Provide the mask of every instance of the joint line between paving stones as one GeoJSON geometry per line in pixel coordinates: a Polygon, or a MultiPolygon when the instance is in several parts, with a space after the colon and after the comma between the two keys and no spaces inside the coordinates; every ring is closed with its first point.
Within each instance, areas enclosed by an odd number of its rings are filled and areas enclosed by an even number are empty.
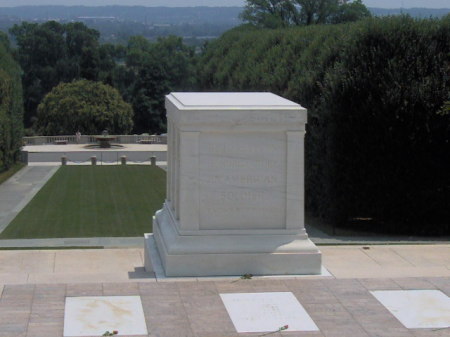
{"type": "Polygon", "coordinates": [[[56,271],[56,252],[53,252],[53,266],[52,270],[54,274],[56,271]]]}
{"type": "Polygon", "coordinates": [[[382,266],[382,264],[377,261],[372,257],[368,254],[367,253],[364,249],[362,251],[366,256],[377,264],[377,265],[382,266]]]}
{"type": "MultiPolygon", "coordinates": [[[[418,287],[414,286],[413,289],[411,288],[413,287],[408,287],[406,285],[406,287],[400,283],[394,278],[393,280],[395,284],[397,284],[400,288],[402,290],[419,290],[423,290],[423,287],[421,286],[418,287]]],[[[422,282],[426,283],[427,285],[428,286],[424,289],[440,289],[427,280],[420,278],[422,282]]],[[[411,277],[407,277],[407,279],[411,279],[411,277]]],[[[415,276],[413,279],[417,279],[415,276]]]]}
{"type": "Polygon", "coordinates": [[[414,267],[418,267],[417,266],[398,253],[395,249],[391,248],[388,249],[391,250],[398,256],[403,260],[409,264],[414,267]]]}
{"type": "MultiPolygon", "coordinates": [[[[353,314],[353,313],[348,310],[343,301],[341,301],[341,299],[333,293],[333,295],[340,304],[341,304],[344,309],[352,318],[357,325],[358,326],[365,332],[367,336],[370,336],[370,334],[364,327],[356,318],[353,314]]],[[[356,279],[357,282],[368,292],[370,291],[362,284],[360,280],[356,279]]],[[[327,284],[327,288],[331,291],[333,291],[333,289],[331,289],[327,284]]]]}
{"type": "MultiPolygon", "coordinates": [[[[37,285],[33,285],[32,299],[31,301],[29,314],[27,322],[26,332],[25,332],[27,337],[28,337],[29,326],[30,324],[32,313],[33,306],[35,298],[36,286],[37,285]]],[[[32,337],[31,335],[30,337],[32,337]]]]}
{"type": "MultiPolygon", "coordinates": [[[[183,309],[183,311],[186,317],[189,324],[189,329],[192,334],[193,336],[194,334],[194,332],[192,328],[192,322],[188,314],[187,310],[185,306],[185,303],[182,298],[180,290],[178,284],[177,287],[177,292],[181,302],[183,309]]],[[[196,280],[197,284],[198,284],[198,279],[197,282],[196,280]]]]}
{"type": "Polygon", "coordinates": [[[139,253],[140,261],[144,266],[144,258],[143,253],[140,249],[138,252],[139,253]]]}

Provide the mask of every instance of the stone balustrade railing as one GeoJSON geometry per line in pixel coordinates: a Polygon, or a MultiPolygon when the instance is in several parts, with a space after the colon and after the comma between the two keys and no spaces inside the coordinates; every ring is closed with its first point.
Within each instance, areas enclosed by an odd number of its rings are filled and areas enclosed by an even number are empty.
{"type": "MultiPolygon", "coordinates": [[[[27,137],[23,137],[23,145],[35,145],[58,144],[94,144],[98,142],[96,138],[100,135],[82,135],[78,141],[76,135],[63,135],[59,136],[43,136],[27,137]]],[[[111,135],[112,137],[116,137],[113,143],[126,144],[137,144],[141,143],[146,144],[167,144],[167,136],[163,135],[111,135]]]]}

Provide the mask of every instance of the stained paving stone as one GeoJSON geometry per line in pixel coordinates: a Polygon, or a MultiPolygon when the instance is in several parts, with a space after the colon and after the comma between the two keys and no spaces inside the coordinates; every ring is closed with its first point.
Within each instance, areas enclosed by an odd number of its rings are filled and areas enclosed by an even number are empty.
{"type": "Polygon", "coordinates": [[[340,325],[333,324],[331,325],[324,325],[319,322],[318,326],[320,330],[325,337],[342,337],[346,336],[350,337],[354,336],[363,337],[370,337],[363,329],[362,327],[355,325],[350,324],[340,325]]]}
{"type": "Polygon", "coordinates": [[[303,290],[294,289],[292,291],[299,301],[303,304],[322,304],[335,303],[339,303],[338,299],[334,295],[330,290],[326,289],[318,290],[314,291],[310,290],[303,290]]]}
{"type": "Polygon", "coordinates": [[[365,331],[371,336],[376,336],[382,332],[387,335],[395,335],[395,333],[401,333],[405,334],[407,333],[411,334],[408,329],[403,326],[400,322],[390,315],[385,313],[381,314],[370,315],[366,315],[362,314],[357,315],[353,315],[354,318],[365,331]]]}
{"type": "Polygon", "coordinates": [[[319,303],[310,303],[304,304],[303,302],[303,306],[313,320],[316,319],[326,318],[335,319],[339,319],[346,320],[351,319],[351,315],[343,305],[339,303],[326,303],[328,304],[323,303],[317,304],[319,303]]]}
{"type": "Polygon", "coordinates": [[[136,283],[104,283],[103,286],[103,296],[138,296],[139,294],[139,285],[136,283]]]}
{"type": "Polygon", "coordinates": [[[19,325],[27,325],[29,321],[30,317],[30,313],[20,313],[8,311],[9,310],[0,309],[0,326],[19,325]]]}
{"type": "Polygon", "coordinates": [[[371,327],[363,326],[364,330],[366,331],[369,336],[380,337],[414,337],[414,333],[410,331],[405,328],[391,328],[393,327],[388,328],[388,329],[382,326],[378,325],[379,326],[371,327]]]}
{"type": "Polygon", "coordinates": [[[367,289],[371,291],[382,290],[401,290],[401,288],[396,282],[391,279],[381,279],[375,278],[369,279],[371,278],[367,279],[359,279],[359,282],[367,289]]]}
{"type": "Polygon", "coordinates": [[[11,336],[18,337],[25,337],[26,335],[27,330],[28,326],[28,322],[26,323],[15,323],[1,324],[0,327],[0,336],[3,337],[13,337],[11,336]]]}
{"type": "Polygon", "coordinates": [[[35,287],[35,285],[25,284],[27,285],[5,285],[2,294],[2,298],[10,296],[19,296],[23,297],[28,296],[33,296],[35,287]]]}
{"type": "Polygon", "coordinates": [[[86,283],[84,284],[67,284],[66,296],[69,297],[90,296],[102,296],[103,294],[103,285],[100,283],[86,283]]]}
{"type": "Polygon", "coordinates": [[[203,295],[184,296],[182,298],[184,309],[189,320],[193,332],[197,335],[200,333],[213,333],[219,331],[223,333],[235,333],[236,331],[232,322],[224,306],[220,296],[213,294],[205,294],[203,295]]]}
{"type": "Polygon", "coordinates": [[[432,283],[425,279],[421,278],[398,278],[394,279],[395,284],[396,283],[404,290],[412,290],[423,289],[427,289],[431,290],[436,289],[436,286],[432,283]]]}
{"type": "Polygon", "coordinates": [[[446,337],[450,336],[450,328],[446,328],[448,329],[416,329],[412,330],[414,336],[419,337],[446,337]]]}
{"type": "Polygon", "coordinates": [[[66,294],[66,285],[64,284],[39,284],[35,286],[34,295],[35,298],[42,298],[46,299],[59,298],[64,298],[66,294]]]}
{"type": "Polygon", "coordinates": [[[291,332],[287,331],[281,333],[280,336],[293,337],[326,337],[320,332],[291,332]]]}
{"type": "Polygon", "coordinates": [[[254,334],[253,335],[249,334],[236,333],[218,332],[210,333],[212,332],[201,332],[196,334],[196,337],[234,337],[253,336],[258,336],[254,334]]]}
{"type": "MultiPolygon", "coordinates": [[[[141,299],[147,327],[150,336],[194,336],[181,299],[175,284],[175,288],[163,287],[167,292],[171,291],[171,295],[166,298],[160,296],[148,295],[141,295],[141,299]]],[[[149,291],[148,287],[146,290],[149,291]]]]}
{"type": "Polygon", "coordinates": [[[141,296],[141,299],[144,313],[150,318],[163,318],[164,320],[169,319],[186,319],[186,314],[184,311],[184,307],[181,299],[168,299],[164,301],[161,301],[152,297],[145,296],[141,296]]]}
{"type": "Polygon", "coordinates": [[[338,279],[334,280],[330,279],[328,280],[323,280],[324,285],[337,297],[342,297],[349,298],[354,297],[359,298],[363,295],[367,294],[367,290],[361,282],[357,279],[338,279]]]}
{"type": "Polygon", "coordinates": [[[177,289],[181,297],[203,296],[214,295],[218,295],[219,293],[215,283],[211,281],[205,282],[195,282],[177,283],[177,289]]]}
{"type": "Polygon", "coordinates": [[[450,282],[449,278],[426,278],[425,280],[429,282],[435,286],[436,288],[437,289],[441,291],[445,294],[450,297],[450,282]]]}
{"type": "Polygon", "coordinates": [[[24,317],[20,314],[29,315],[31,309],[33,298],[34,290],[34,286],[28,285],[6,285],[3,290],[2,296],[0,298],[0,317],[1,317],[8,313],[14,314],[14,317],[24,317]]]}
{"type": "Polygon", "coordinates": [[[257,279],[252,282],[253,290],[255,292],[284,292],[289,291],[288,287],[287,286],[283,281],[284,280],[277,280],[257,279]]]}
{"type": "Polygon", "coordinates": [[[46,322],[31,322],[28,326],[27,333],[26,337],[56,337],[63,336],[63,325],[59,324],[60,323],[46,322]]]}
{"type": "Polygon", "coordinates": [[[176,283],[139,283],[139,292],[142,298],[146,297],[156,301],[181,301],[179,292],[178,287],[176,283]]]}
{"type": "Polygon", "coordinates": [[[161,319],[159,322],[151,322],[151,324],[147,323],[147,328],[149,332],[149,336],[156,337],[164,337],[168,336],[179,337],[195,337],[194,333],[193,333],[187,320],[178,321],[164,320],[161,319]]]}
{"type": "Polygon", "coordinates": [[[234,279],[236,280],[224,281],[220,281],[216,282],[216,286],[219,293],[248,293],[253,292],[254,286],[253,288],[252,280],[242,279],[234,279]]]}

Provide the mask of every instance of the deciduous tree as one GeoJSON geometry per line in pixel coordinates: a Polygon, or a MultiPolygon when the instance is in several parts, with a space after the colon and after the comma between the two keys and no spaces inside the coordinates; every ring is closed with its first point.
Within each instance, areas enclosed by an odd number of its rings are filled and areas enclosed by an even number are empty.
{"type": "Polygon", "coordinates": [[[55,87],[50,93],[46,95],[42,102],[38,107],[38,116],[37,125],[40,132],[46,135],[61,135],[74,134],[78,130],[83,134],[99,134],[102,130],[106,129],[112,134],[126,134],[131,131],[133,124],[132,120],[133,114],[131,106],[123,101],[122,97],[116,89],[102,83],[85,80],[80,80],[70,83],[62,83],[55,87]]]}
{"type": "Polygon", "coordinates": [[[248,22],[257,26],[268,28],[276,28],[294,25],[303,25],[336,23],[355,21],[371,15],[361,0],[356,0],[352,2],[336,0],[246,0],[246,5],[244,10],[240,16],[243,21],[248,22]]]}
{"type": "MultiPolygon", "coordinates": [[[[22,80],[24,91],[25,122],[26,126],[31,126],[35,118],[37,106],[45,95],[54,87],[61,82],[68,82],[82,78],[97,81],[99,76],[102,61],[99,49],[99,35],[98,31],[91,29],[80,22],[63,24],[54,21],[50,21],[41,24],[24,22],[19,25],[14,25],[9,32],[15,37],[18,47],[15,54],[23,70],[23,76],[22,80]]],[[[103,74],[104,78],[108,77],[103,74]]]]}
{"type": "Polygon", "coordinates": [[[242,20],[253,24],[259,26],[270,28],[276,28],[290,25],[296,23],[297,19],[297,11],[292,1],[290,0],[247,0],[245,8],[240,17],[242,20]]]}
{"type": "Polygon", "coordinates": [[[126,56],[126,67],[118,67],[117,72],[117,79],[116,86],[121,88],[124,96],[133,106],[135,113],[134,133],[160,133],[166,131],[166,123],[164,105],[164,96],[171,91],[178,90],[188,91],[194,87],[195,80],[194,75],[194,52],[193,48],[186,46],[180,37],[170,36],[166,38],[160,38],[155,42],[151,42],[140,35],[129,39],[126,56]]]}

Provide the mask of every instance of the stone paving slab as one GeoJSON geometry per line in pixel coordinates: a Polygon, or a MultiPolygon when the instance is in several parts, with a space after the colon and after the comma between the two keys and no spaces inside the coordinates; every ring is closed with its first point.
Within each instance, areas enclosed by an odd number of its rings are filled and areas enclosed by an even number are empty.
{"type": "Polygon", "coordinates": [[[442,245],[411,245],[367,246],[333,246],[321,247],[323,254],[323,262],[329,271],[337,278],[363,278],[392,277],[440,277],[438,276],[450,277],[450,269],[448,263],[448,259],[450,255],[450,244],[442,245]]]}
{"type": "MultiPolygon", "coordinates": [[[[214,337],[237,336],[260,336],[260,333],[237,333],[220,298],[220,293],[241,292],[276,292],[282,290],[292,292],[303,306],[319,328],[320,332],[288,332],[275,333],[268,336],[287,336],[358,337],[362,336],[379,337],[449,336],[449,329],[407,329],[369,292],[373,290],[394,288],[396,279],[380,278],[373,282],[366,279],[288,280],[243,280],[238,282],[224,281],[153,283],[85,283],[53,284],[5,285],[0,297],[0,336],[54,337],[62,335],[64,320],[64,305],[66,296],[111,296],[118,295],[141,296],[149,337],[194,336],[214,337]]],[[[414,278],[409,280],[417,285],[419,289],[428,289],[433,281],[444,285],[450,278],[414,278]]],[[[433,285],[437,290],[445,291],[438,286],[433,285]]],[[[105,327],[106,331],[115,327],[105,327]]]]}
{"type": "MultiPolygon", "coordinates": [[[[148,273],[143,269],[144,255],[144,250],[140,248],[127,248],[125,249],[86,249],[54,250],[0,250],[0,284],[45,283],[67,283],[74,282],[78,283],[141,282],[160,282],[223,281],[233,281],[240,277],[213,277],[197,278],[193,277],[179,278],[156,278],[154,273],[148,273]]],[[[411,277],[432,278],[450,278],[450,268],[448,264],[448,257],[450,253],[450,245],[425,245],[407,246],[321,246],[324,266],[330,272],[331,276],[307,276],[305,278],[322,279],[336,278],[341,279],[370,279],[372,283],[376,283],[377,278],[394,278],[402,281],[411,277]],[[424,265],[422,258],[426,258],[430,265],[424,265]],[[399,262],[399,255],[403,255],[401,264],[399,262]]],[[[276,277],[261,276],[256,278],[273,282],[287,279],[300,280],[306,276],[280,276],[276,277]]],[[[450,282],[446,285],[439,283],[429,285],[436,287],[442,287],[446,292],[450,292],[450,282]]],[[[410,287],[417,286],[413,283],[410,287]]]]}
{"type": "Polygon", "coordinates": [[[82,238],[59,238],[37,239],[4,239],[0,240],[0,247],[7,248],[29,248],[34,247],[38,249],[42,247],[55,247],[53,248],[62,247],[93,247],[116,248],[140,248],[144,247],[144,236],[140,237],[104,237],[82,238]]]}

